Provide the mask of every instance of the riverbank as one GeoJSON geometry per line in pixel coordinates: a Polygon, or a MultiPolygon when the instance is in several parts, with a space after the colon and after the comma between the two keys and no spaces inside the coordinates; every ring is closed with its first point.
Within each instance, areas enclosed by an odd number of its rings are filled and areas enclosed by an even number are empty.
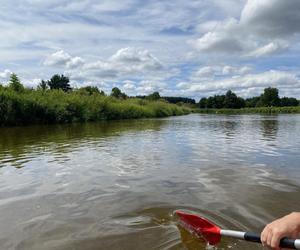
{"type": "Polygon", "coordinates": [[[197,109],[194,111],[195,113],[214,114],[285,114],[296,113],[300,113],[300,106],[297,106],[293,107],[263,107],[251,108],[231,109],[197,109]]]}
{"type": "Polygon", "coordinates": [[[6,88],[0,88],[0,126],[15,125],[40,124],[81,122],[105,120],[148,118],[162,117],[182,115],[190,113],[191,109],[166,102],[161,100],[155,101],[144,100],[135,98],[120,99],[95,93],[91,94],[75,91],[67,93],[60,90],[25,90],[21,92],[16,92],[6,88]]]}

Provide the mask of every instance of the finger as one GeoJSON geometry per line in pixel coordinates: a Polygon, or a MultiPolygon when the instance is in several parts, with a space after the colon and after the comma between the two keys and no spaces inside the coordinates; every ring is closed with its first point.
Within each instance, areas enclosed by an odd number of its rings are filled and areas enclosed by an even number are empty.
{"type": "Polygon", "coordinates": [[[271,244],[270,245],[272,249],[278,250],[281,248],[279,247],[280,241],[280,236],[279,234],[275,234],[275,232],[272,236],[271,240],[271,244]]]}
{"type": "Polygon", "coordinates": [[[266,245],[270,247],[271,247],[272,238],[273,236],[271,231],[269,231],[267,237],[267,243],[266,241],[267,244],[266,245]]]}
{"type": "Polygon", "coordinates": [[[266,228],[265,227],[261,234],[261,241],[264,246],[265,244],[266,246],[267,242],[268,231],[270,231],[266,228]]]}

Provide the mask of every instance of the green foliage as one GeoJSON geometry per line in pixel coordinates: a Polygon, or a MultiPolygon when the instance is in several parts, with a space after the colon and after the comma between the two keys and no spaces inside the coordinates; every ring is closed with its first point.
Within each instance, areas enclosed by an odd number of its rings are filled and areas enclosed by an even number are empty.
{"type": "Polygon", "coordinates": [[[277,88],[273,88],[269,87],[264,89],[264,93],[262,95],[260,99],[260,105],[264,107],[270,107],[275,106],[273,107],[280,106],[280,103],[279,92],[277,88]]]}
{"type": "Polygon", "coordinates": [[[196,101],[194,99],[182,97],[162,97],[162,99],[164,99],[170,103],[176,104],[180,103],[189,104],[196,104],[196,101]]]}
{"type": "Polygon", "coordinates": [[[49,81],[48,79],[47,83],[48,85],[51,90],[58,89],[60,89],[66,92],[70,91],[72,89],[69,83],[69,78],[63,75],[59,75],[57,74],[53,76],[52,77],[49,81]]]}
{"type": "Polygon", "coordinates": [[[242,98],[238,97],[237,96],[237,95],[230,90],[226,93],[224,100],[224,104],[223,107],[226,108],[238,109],[244,107],[245,107],[245,102],[242,98]]]}
{"type": "Polygon", "coordinates": [[[280,105],[283,107],[293,106],[297,106],[299,105],[299,101],[295,98],[292,98],[284,97],[280,99],[280,105]]]}
{"type": "Polygon", "coordinates": [[[111,92],[111,96],[116,98],[120,98],[125,99],[127,98],[127,95],[124,93],[120,91],[122,90],[118,89],[120,88],[114,87],[111,92]]]}
{"type": "Polygon", "coordinates": [[[216,96],[210,97],[208,98],[206,104],[208,109],[209,108],[217,108],[215,109],[223,108],[224,103],[225,99],[225,95],[214,95],[216,96]]]}
{"type": "Polygon", "coordinates": [[[199,109],[195,112],[201,113],[210,114],[283,114],[296,113],[300,113],[300,106],[295,106],[297,107],[261,107],[251,108],[231,109],[199,109]]]}
{"type": "Polygon", "coordinates": [[[161,98],[159,92],[153,92],[153,93],[147,96],[146,99],[151,100],[159,100],[161,98]]]}
{"type": "Polygon", "coordinates": [[[18,77],[15,73],[12,73],[10,77],[9,84],[9,88],[16,92],[20,92],[24,91],[24,87],[21,83],[18,77]]]}
{"type": "Polygon", "coordinates": [[[234,93],[231,90],[227,91],[226,95],[216,95],[211,97],[205,98],[201,98],[197,106],[202,109],[239,109],[243,108],[268,107],[282,107],[286,106],[289,107],[294,106],[298,106],[299,102],[296,98],[292,98],[284,97],[280,99],[279,96],[279,92],[277,88],[273,88],[269,87],[269,88],[264,89],[264,93],[260,96],[244,99],[238,96],[234,93]]]}
{"type": "MultiPolygon", "coordinates": [[[[170,103],[176,104],[180,103],[189,104],[196,104],[196,101],[194,99],[182,97],[170,97],[160,96],[161,101],[162,100],[165,100],[170,103]]],[[[149,96],[136,96],[136,98],[144,99],[148,99],[149,96]]],[[[151,93],[150,97],[152,95],[151,93]]],[[[157,93],[159,94],[158,91],[157,93]]],[[[155,91],[154,93],[156,93],[155,91]]]]}
{"type": "Polygon", "coordinates": [[[9,88],[0,88],[0,125],[19,125],[37,123],[60,123],[81,122],[114,119],[146,118],[153,117],[161,117],[173,115],[180,115],[189,113],[191,110],[185,107],[180,107],[176,105],[160,101],[153,101],[137,99],[138,98],[120,99],[93,93],[92,95],[86,94],[83,95],[80,91],[66,92],[60,89],[43,91],[37,90],[26,90],[23,92],[16,92],[9,88]]]}
{"type": "Polygon", "coordinates": [[[105,95],[104,91],[98,89],[98,87],[94,86],[85,86],[87,87],[83,87],[77,90],[79,93],[87,95],[91,95],[90,96],[94,94],[98,95],[102,95],[105,96],[105,95]]]}
{"type": "Polygon", "coordinates": [[[48,86],[46,81],[44,80],[40,80],[42,81],[38,84],[37,89],[39,90],[43,90],[43,91],[48,89],[48,86]]]}
{"type": "Polygon", "coordinates": [[[251,98],[247,98],[245,101],[245,107],[251,108],[256,107],[257,107],[260,100],[260,97],[253,97],[251,98]]]}

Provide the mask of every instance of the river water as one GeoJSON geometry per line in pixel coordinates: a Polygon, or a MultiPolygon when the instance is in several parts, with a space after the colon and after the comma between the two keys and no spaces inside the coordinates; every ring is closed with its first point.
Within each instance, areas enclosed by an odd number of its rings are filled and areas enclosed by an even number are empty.
{"type": "MultiPolygon", "coordinates": [[[[0,128],[0,249],[45,250],[55,249],[86,250],[113,249],[206,249],[205,243],[178,226],[177,220],[173,214],[174,209],[182,209],[198,213],[210,219],[224,229],[260,232],[266,223],[278,217],[300,209],[300,115],[263,116],[255,115],[228,116],[218,115],[195,115],[157,119],[65,125],[35,126],[8,128],[0,128]]],[[[217,249],[262,249],[260,245],[224,238],[217,249]]]]}

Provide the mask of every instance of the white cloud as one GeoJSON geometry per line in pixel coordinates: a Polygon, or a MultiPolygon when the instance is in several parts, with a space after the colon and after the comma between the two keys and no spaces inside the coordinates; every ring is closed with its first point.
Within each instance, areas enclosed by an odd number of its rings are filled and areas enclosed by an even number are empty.
{"type": "MultiPolygon", "coordinates": [[[[217,65],[213,66],[205,66],[200,68],[200,69],[193,73],[190,79],[193,82],[197,82],[201,81],[201,82],[214,80],[214,79],[218,78],[219,79],[222,77],[227,76],[238,77],[249,73],[253,70],[251,67],[247,66],[238,67],[238,66],[225,65],[225,66],[220,65],[217,65]]],[[[181,83],[180,82],[179,87],[181,83]]]]}
{"type": "Polygon", "coordinates": [[[154,82],[146,80],[143,81],[141,81],[136,89],[136,92],[140,95],[148,95],[156,91],[160,92],[162,95],[167,88],[167,84],[162,82],[154,82]]]}
{"type": "Polygon", "coordinates": [[[124,84],[123,87],[125,90],[129,90],[130,91],[135,90],[136,87],[135,82],[127,80],[122,83],[124,84]]]}
{"type": "Polygon", "coordinates": [[[300,19],[300,0],[289,0],[285,1],[279,0],[248,0],[241,14],[241,25],[248,28],[251,32],[259,34],[260,36],[278,38],[282,39],[283,36],[289,36],[294,34],[300,32],[300,25],[299,27],[300,19]]]}
{"type": "MultiPolygon", "coordinates": [[[[299,22],[300,4],[299,0],[194,0],[154,1],[130,0],[84,0],[80,1],[58,0],[47,1],[39,0],[18,0],[1,2],[1,18],[0,27],[2,36],[0,48],[0,64],[3,69],[8,68],[26,79],[49,79],[53,73],[64,73],[71,77],[72,84],[79,86],[87,84],[96,84],[108,89],[113,85],[123,86],[133,93],[140,87],[140,92],[153,91],[155,82],[159,86],[165,81],[164,93],[188,96],[190,92],[185,92],[183,88],[190,89],[196,82],[204,86],[220,82],[245,80],[245,76],[268,69],[294,71],[300,71],[298,61],[300,47],[298,34],[300,29],[299,22]],[[125,85],[124,81],[128,79],[134,83],[125,85]],[[272,56],[272,64],[268,57],[272,56]],[[43,61],[46,54],[50,55],[43,61]],[[39,67],[44,62],[45,67],[39,67]],[[195,50],[188,44],[192,44],[195,50]],[[280,57],[275,56],[280,53],[280,57]]],[[[257,91],[259,87],[248,87],[253,91],[257,91]]],[[[246,86],[243,93],[247,91],[246,86]]]]}
{"type": "Polygon", "coordinates": [[[227,65],[223,67],[222,72],[223,75],[244,75],[250,73],[252,70],[252,68],[248,66],[239,67],[235,67],[227,65]]]}
{"type": "Polygon", "coordinates": [[[2,72],[0,72],[0,80],[3,81],[7,81],[12,73],[9,69],[6,69],[2,72]]]}
{"type": "Polygon", "coordinates": [[[195,71],[194,77],[197,78],[213,78],[215,71],[214,67],[210,66],[206,66],[201,68],[196,72],[195,71]]]}
{"type": "Polygon", "coordinates": [[[120,49],[105,61],[100,60],[92,62],[86,62],[80,57],[74,57],[62,50],[56,52],[47,57],[43,64],[47,66],[64,67],[66,70],[66,74],[70,76],[72,80],[79,81],[85,81],[92,80],[96,81],[104,79],[111,79],[120,80],[126,76],[137,77],[141,77],[144,75],[149,75],[154,73],[162,72],[163,68],[163,64],[147,50],[139,48],[128,47],[120,49]]]}
{"type": "Polygon", "coordinates": [[[62,66],[68,68],[75,68],[84,64],[84,60],[82,58],[78,57],[73,57],[69,55],[69,54],[62,50],[60,50],[50,55],[45,59],[44,64],[46,66],[62,66]]]}
{"type": "Polygon", "coordinates": [[[247,45],[239,39],[239,25],[237,20],[232,18],[222,22],[218,22],[214,30],[208,32],[198,39],[190,41],[190,42],[197,50],[205,52],[220,53],[234,53],[239,52],[244,50],[247,45]]]}
{"type": "Polygon", "coordinates": [[[132,71],[152,71],[161,70],[163,67],[162,63],[147,50],[129,47],[130,48],[123,48],[116,52],[110,59],[113,65],[114,64],[119,65],[122,67],[127,67],[127,70],[132,71]]]}
{"type": "Polygon", "coordinates": [[[288,46],[289,45],[280,43],[272,42],[270,43],[269,43],[260,48],[258,48],[248,54],[248,56],[252,57],[256,57],[256,58],[270,55],[278,53],[282,51],[288,47],[288,46]]]}
{"type": "Polygon", "coordinates": [[[204,29],[212,28],[199,38],[190,42],[194,47],[201,52],[218,53],[231,54],[235,53],[242,56],[248,56],[259,57],[276,54],[288,47],[286,40],[290,36],[300,32],[300,2],[297,0],[284,1],[280,0],[248,0],[241,14],[240,21],[232,18],[221,22],[215,22],[211,21],[199,27],[204,29]],[[274,42],[275,37],[278,41],[274,42]]]}
{"type": "Polygon", "coordinates": [[[262,73],[254,74],[249,74],[242,76],[226,78],[219,80],[208,81],[191,83],[188,89],[186,89],[187,85],[179,86],[177,88],[183,87],[190,95],[195,96],[199,96],[203,95],[206,96],[210,93],[223,93],[230,89],[238,93],[244,93],[245,90],[250,89],[258,94],[262,89],[270,86],[279,88],[283,93],[290,91],[293,93],[292,90],[300,88],[300,80],[296,74],[288,72],[271,70],[262,73]]]}

